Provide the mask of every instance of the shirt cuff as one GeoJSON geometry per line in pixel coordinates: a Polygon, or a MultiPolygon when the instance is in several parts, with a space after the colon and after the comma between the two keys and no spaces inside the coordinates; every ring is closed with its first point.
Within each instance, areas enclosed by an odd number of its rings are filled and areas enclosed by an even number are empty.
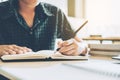
{"type": "Polygon", "coordinates": [[[84,41],[78,42],[76,40],[76,42],[78,46],[78,54],[79,52],[80,56],[84,56],[88,55],[89,51],[88,46],[85,42],[84,44],[84,41]]]}

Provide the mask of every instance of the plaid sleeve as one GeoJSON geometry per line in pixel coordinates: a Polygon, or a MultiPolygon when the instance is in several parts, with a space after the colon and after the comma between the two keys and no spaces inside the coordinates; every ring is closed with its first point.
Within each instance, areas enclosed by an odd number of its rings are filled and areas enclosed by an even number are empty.
{"type": "Polygon", "coordinates": [[[0,32],[0,45],[4,44],[4,41],[2,36],[0,32]]]}
{"type": "Polygon", "coordinates": [[[4,40],[2,34],[2,30],[1,25],[2,27],[1,20],[0,18],[0,45],[3,44],[4,44],[4,40]]]}
{"type": "Polygon", "coordinates": [[[64,13],[60,10],[58,12],[58,38],[63,38],[61,39],[65,40],[69,39],[75,36],[74,32],[71,27],[71,26],[68,21],[64,13]]]}

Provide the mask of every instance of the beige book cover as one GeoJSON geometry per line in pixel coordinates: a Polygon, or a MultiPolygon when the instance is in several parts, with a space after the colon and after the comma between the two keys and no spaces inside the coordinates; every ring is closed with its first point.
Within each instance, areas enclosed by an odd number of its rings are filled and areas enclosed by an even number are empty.
{"type": "Polygon", "coordinates": [[[90,54],[93,55],[98,55],[101,56],[99,55],[104,56],[115,56],[120,55],[120,52],[112,51],[90,51],[90,54]]]}
{"type": "Polygon", "coordinates": [[[120,52],[120,44],[89,44],[89,47],[91,51],[113,51],[120,52]]]}

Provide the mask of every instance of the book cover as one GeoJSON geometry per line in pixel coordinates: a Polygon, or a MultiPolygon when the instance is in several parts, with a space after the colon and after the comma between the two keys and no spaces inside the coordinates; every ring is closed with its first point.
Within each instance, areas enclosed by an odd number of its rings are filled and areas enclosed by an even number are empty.
{"type": "Polygon", "coordinates": [[[120,52],[120,44],[89,44],[89,47],[91,51],[99,51],[97,50],[101,51],[99,50],[104,51],[113,51],[120,52]]]}
{"type": "Polygon", "coordinates": [[[93,55],[98,55],[101,56],[99,55],[104,56],[115,56],[120,55],[120,52],[112,51],[90,51],[90,54],[93,55]]]}

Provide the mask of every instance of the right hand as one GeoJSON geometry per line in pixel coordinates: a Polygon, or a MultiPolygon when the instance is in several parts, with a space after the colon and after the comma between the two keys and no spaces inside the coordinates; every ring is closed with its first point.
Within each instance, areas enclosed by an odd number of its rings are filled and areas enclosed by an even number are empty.
{"type": "Polygon", "coordinates": [[[0,45],[0,56],[4,55],[13,54],[21,54],[32,51],[32,50],[26,47],[23,47],[15,45],[0,45]]]}

